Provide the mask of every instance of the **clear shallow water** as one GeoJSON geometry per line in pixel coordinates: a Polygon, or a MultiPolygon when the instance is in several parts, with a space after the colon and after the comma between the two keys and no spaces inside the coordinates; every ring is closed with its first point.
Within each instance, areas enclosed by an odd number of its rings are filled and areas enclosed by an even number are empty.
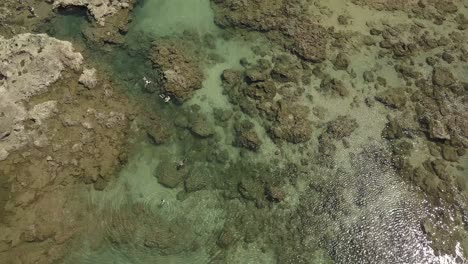
{"type": "MultiPolygon", "coordinates": [[[[315,263],[463,263],[450,256],[436,256],[420,227],[421,221],[435,212],[420,193],[402,181],[391,167],[386,143],[379,139],[370,143],[366,136],[381,132],[384,120],[384,113],[368,113],[363,117],[357,109],[350,112],[359,118],[373,121],[362,122],[352,148],[341,152],[338,159],[344,166],[341,170],[320,168],[296,169],[288,165],[302,156],[295,146],[284,146],[279,158],[274,153],[279,148],[260,130],[264,145],[259,153],[241,153],[232,144],[232,125],[215,125],[213,114],[220,109],[235,110],[222,92],[220,76],[223,70],[230,68],[241,68],[240,59],[245,58],[252,61],[258,58],[251,49],[254,45],[270,51],[270,44],[260,37],[254,41],[237,36],[226,38],[225,32],[214,25],[212,12],[208,0],[147,0],[137,7],[124,47],[102,51],[88,46],[85,51],[94,63],[107,70],[123,83],[130,94],[156,112],[170,117],[179,116],[192,105],[197,104],[218,133],[217,140],[196,139],[181,130],[176,133],[181,136],[164,145],[156,146],[137,138],[131,151],[129,161],[116,180],[102,192],[89,192],[89,203],[91,210],[89,231],[78,240],[66,263],[315,263]],[[152,41],[160,38],[175,38],[187,41],[219,59],[201,63],[205,74],[204,87],[182,106],[170,106],[161,102],[157,95],[149,95],[143,91],[142,77],[157,78],[146,54],[152,41]],[[186,194],[181,186],[171,190],[160,185],[155,176],[161,164],[175,163],[188,157],[190,168],[198,168],[212,185],[204,190],[186,194]],[[287,196],[282,203],[260,207],[236,193],[240,185],[255,186],[255,182],[270,179],[282,181],[287,196]],[[212,150],[227,151],[230,162],[225,163],[208,160],[204,156],[212,150]],[[219,238],[228,231],[234,233],[231,244],[227,249],[219,246],[219,238]],[[214,46],[208,47],[201,40],[208,34],[214,38],[214,46]],[[191,40],[184,40],[184,34],[187,30],[196,37],[191,40]],[[294,174],[297,178],[297,185],[287,178],[294,174]],[[349,158],[349,153],[355,153],[354,158],[349,158]]],[[[54,36],[80,43],[85,43],[79,32],[86,22],[82,16],[64,14],[53,21],[48,32],[54,36]]],[[[318,105],[333,106],[337,114],[350,111],[338,103],[314,93],[318,105]]]]}

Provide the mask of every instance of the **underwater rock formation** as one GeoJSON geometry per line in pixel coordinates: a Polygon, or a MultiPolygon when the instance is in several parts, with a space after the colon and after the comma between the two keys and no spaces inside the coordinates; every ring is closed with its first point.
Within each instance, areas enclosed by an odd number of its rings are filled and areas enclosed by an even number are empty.
{"type": "Polygon", "coordinates": [[[168,121],[164,118],[162,116],[156,115],[152,115],[147,119],[149,119],[145,125],[146,129],[146,132],[152,143],[156,144],[157,145],[163,144],[167,142],[171,139],[173,132],[173,128],[172,123],[168,121]]]}
{"type": "Polygon", "coordinates": [[[96,190],[103,190],[115,173],[125,161],[124,147],[129,127],[128,115],[132,108],[126,99],[114,91],[107,80],[92,80],[89,84],[95,89],[85,89],[78,83],[84,61],[82,55],[75,51],[70,42],[61,41],[43,34],[20,34],[10,39],[0,38],[0,73],[1,107],[0,125],[7,130],[1,133],[0,147],[2,158],[0,162],[0,173],[8,182],[9,188],[1,190],[8,193],[9,199],[1,202],[0,213],[1,217],[0,258],[7,263],[49,263],[60,261],[67,252],[71,242],[81,230],[83,218],[79,216],[86,207],[80,188],[87,188],[82,184],[90,184],[96,190]]]}
{"type": "Polygon", "coordinates": [[[249,150],[256,151],[259,149],[262,143],[254,129],[255,125],[251,122],[247,120],[243,121],[235,127],[236,133],[236,138],[234,144],[237,146],[245,148],[249,150]]]}
{"type": "Polygon", "coordinates": [[[122,9],[129,8],[134,0],[120,0],[116,1],[110,0],[49,0],[54,2],[53,3],[54,8],[60,7],[64,8],[69,7],[85,7],[90,13],[100,24],[104,24],[105,18],[115,14],[122,9]]]}
{"type": "Polygon", "coordinates": [[[195,90],[202,88],[203,73],[196,61],[194,55],[191,55],[187,49],[178,43],[170,41],[159,41],[154,43],[153,44],[151,59],[155,69],[157,69],[161,75],[160,80],[162,87],[162,93],[172,98],[181,103],[191,98],[195,90]]]}
{"type": "Polygon", "coordinates": [[[358,124],[356,120],[347,116],[338,116],[335,120],[331,121],[328,123],[326,132],[333,138],[337,140],[341,140],[346,137],[348,137],[353,133],[356,128],[358,128],[358,124]]]}
{"type": "Polygon", "coordinates": [[[174,188],[184,181],[187,176],[188,172],[187,168],[178,168],[177,163],[168,161],[162,161],[156,169],[154,173],[155,177],[157,177],[159,183],[168,188],[174,188]]]}
{"type": "Polygon", "coordinates": [[[328,41],[328,32],[323,26],[311,20],[305,12],[307,9],[306,4],[300,0],[289,1],[285,0],[266,1],[258,0],[251,1],[229,0],[212,0],[212,4],[215,14],[215,22],[222,27],[230,27],[241,28],[255,31],[266,32],[268,37],[282,46],[306,60],[313,62],[320,62],[326,59],[326,52],[328,41]]]}
{"type": "Polygon", "coordinates": [[[389,89],[380,93],[375,96],[375,99],[385,105],[391,108],[395,108],[400,109],[404,107],[407,101],[407,99],[405,93],[402,89],[389,89]]]}
{"type": "Polygon", "coordinates": [[[197,136],[201,138],[206,138],[211,136],[215,133],[214,129],[210,124],[206,118],[205,116],[198,114],[193,120],[190,125],[190,131],[197,136]]]}
{"type": "MultiPolygon", "coordinates": [[[[69,36],[90,60],[73,68],[76,52],[62,52],[61,45],[45,36],[36,41],[50,43],[57,54],[38,43],[51,59],[25,53],[21,48],[11,56],[19,58],[14,69],[0,63],[0,92],[19,100],[0,100],[0,108],[18,109],[20,120],[0,115],[0,177],[0,213],[0,259],[8,263],[150,262],[155,263],[277,263],[292,264],[323,263],[433,263],[467,249],[466,227],[468,222],[465,174],[468,131],[467,100],[468,83],[463,71],[467,57],[465,8],[461,2],[429,0],[414,1],[390,0],[273,0],[139,1],[134,10],[133,1],[87,0],[55,0],[56,11],[77,6],[81,13],[86,8],[95,19],[77,18],[57,11],[57,16],[36,17],[27,5],[37,9],[40,16],[53,6],[36,0],[4,13],[0,3],[0,29],[8,34],[36,30],[28,24],[65,20],[69,36]],[[48,86],[29,97],[13,96],[26,77],[37,83],[50,78],[48,86]],[[21,138],[28,143],[8,152],[3,148],[23,130],[33,133],[21,138]],[[11,19],[22,11],[28,18],[11,19]],[[13,124],[3,131],[3,122],[13,124]],[[3,28],[4,20],[13,26],[3,28]]],[[[61,23],[49,34],[63,30],[61,23]]],[[[5,50],[0,49],[0,59],[4,59],[5,50]]]]}
{"type": "MultiPolygon", "coordinates": [[[[254,64],[247,67],[242,71],[230,69],[225,70],[221,77],[223,82],[224,90],[232,103],[239,106],[243,112],[252,117],[260,117],[264,118],[264,123],[262,124],[272,138],[294,143],[306,142],[311,138],[312,126],[309,116],[310,111],[308,107],[297,102],[303,92],[300,82],[302,71],[302,66],[293,57],[282,55],[273,58],[272,62],[264,59],[260,59],[254,64]]],[[[254,140],[255,136],[251,132],[249,141],[254,140]]]]}
{"type": "Polygon", "coordinates": [[[276,120],[271,127],[269,133],[275,138],[281,139],[292,143],[296,143],[307,142],[311,138],[312,132],[312,125],[309,119],[309,115],[310,111],[308,107],[301,105],[290,105],[284,102],[279,104],[279,108],[277,114],[276,120]]]}

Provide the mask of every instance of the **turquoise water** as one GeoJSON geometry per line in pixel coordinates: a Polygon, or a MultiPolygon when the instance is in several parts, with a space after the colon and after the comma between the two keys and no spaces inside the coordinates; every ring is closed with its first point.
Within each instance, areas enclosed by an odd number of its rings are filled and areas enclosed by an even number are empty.
{"type": "MultiPolygon", "coordinates": [[[[298,145],[273,143],[262,126],[263,120],[257,116],[251,117],[241,112],[224,92],[220,75],[227,69],[242,69],[241,60],[253,62],[262,57],[253,51],[260,48],[270,53],[262,58],[270,59],[278,49],[261,35],[241,35],[218,28],[213,22],[214,16],[208,0],[146,0],[137,5],[124,45],[98,48],[87,43],[80,32],[89,25],[82,14],[63,13],[53,20],[46,31],[53,36],[83,45],[84,53],[92,64],[114,77],[134,100],[170,122],[204,117],[206,126],[212,128],[215,134],[207,138],[197,137],[183,126],[175,126],[172,139],[161,145],[154,145],[136,130],[128,164],[118,173],[118,177],[103,191],[89,191],[89,229],[78,239],[64,263],[266,263],[455,263],[455,256],[437,255],[430,247],[431,243],[421,231],[421,221],[433,214],[434,210],[419,191],[402,181],[391,166],[386,143],[379,138],[369,141],[368,135],[379,134],[385,122],[385,115],[378,111],[348,110],[341,101],[322,96],[314,90],[310,91],[315,106],[330,107],[329,118],[348,112],[360,121],[361,126],[352,138],[351,149],[340,148],[335,161],[341,166],[334,168],[322,167],[311,153],[316,143],[298,145]],[[203,88],[197,91],[192,98],[182,105],[164,103],[159,96],[160,88],[155,83],[150,91],[144,87],[143,77],[156,81],[159,77],[148,56],[152,43],[161,39],[175,40],[195,49],[201,58],[198,62],[204,73],[203,88]],[[249,118],[263,143],[258,153],[241,150],[233,145],[235,121],[249,118]],[[158,181],[161,175],[182,173],[186,169],[188,176],[174,188],[167,188],[158,181]],[[271,193],[271,186],[281,188],[284,197],[278,203],[271,193]],[[214,116],[221,111],[230,111],[234,117],[221,122],[214,116]],[[186,162],[181,170],[175,169],[181,161],[186,162]]],[[[460,244],[455,250],[459,254],[460,244]]]]}

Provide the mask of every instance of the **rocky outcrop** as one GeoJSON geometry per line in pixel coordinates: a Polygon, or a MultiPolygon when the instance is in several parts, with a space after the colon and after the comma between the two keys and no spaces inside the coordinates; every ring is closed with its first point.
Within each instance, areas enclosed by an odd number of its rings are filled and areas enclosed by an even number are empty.
{"type": "Polygon", "coordinates": [[[199,191],[204,189],[208,187],[211,183],[213,181],[212,176],[213,173],[210,170],[206,165],[201,163],[197,163],[192,166],[188,177],[185,181],[184,186],[187,193],[199,191]]]}
{"type": "Polygon", "coordinates": [[[166,161],[162,161],[155,170],[154,175],[158,180],[160,184],[168,188],[173,188],[177,187],[180,183],[184,181],[187,175],[188,171],[186,167],[179,168],[175,162],[166,161]]]}
{"type": "Polygon", "coordinates": [[[54,8],[63,7],[61,8],[70,7],[85,7],[89,12],[99,23],[103,24],[106,18],[115,14],[122,9],[130,7],[132,0],[115,0],[117,1],[111,0],[52,0],[54,8]]]}
{"type": "Polygon", "coordinates": [[[9,188],[1,190],[7,192],[8,199],[0,201],[0,258],[7,263],[49,263],[60,262],[76,235],[82,230],[84,218],[79,216],[87,206],[82,196],[84,190],[90,190],[83,184],[88,184],[96,190],[103,190],[121,165],[127,161],[123,149],[128,136],[130,103],[111,87],[111,83],[103,79],[94,79],[90,82],[81,81],[92,85],[98,83],[102,84],[102,89],[84,89],[78,82],[83,62],[81,54],[74,51],[71,43],[55,39],[45,35],[23,34],[9,39],[0,38],[0,120],[0,156],[0,174],[2,183],[7,179],[9,188]]]}
{"type": "Polygon", "coordinates": [[[248,149],[248,150],[255,151],[259,150],[260,147],[262,143],[255,130],[254,129],[254,125],[252,122],[248,121],[244,121],[239,124],[235,126],[236,136],[236,138],[234,144],[237,146],[248,149]]]}
{"type": "Polygon", "coordinates": [[[191,98],[195,90],[202,88],[203,73],[195,58],[186,48],[175,42],[169,41],[154,42],[151,57],[154,68],[158,70],[161,76],[160,81],[162,88],[162,93],[172,98],[181,103],[191,98]]]}
{"type": "Polygon", "coordinates": [[[429,8],[434,9],[430,11],[436,11],[442,14],[452,14],[457,12],[458,8],[455,1],[445,0],[425,0],[423,1],[413,0],[356,0],[350,0],[355,4],[368,6],[377,10],[382,10],[393,11],[400,10],[402,11],[413,10],[414,13],[419,13],[423,10],[429,8]]]}
{"type": "Polygon", "coordinates": [[[149,138],[152,143],[158,145],[163,144],[170,140],[172,136],[173,132],[173,128],[171,122],[169,122],[162,117],[163,116],[157,116],[153,115],[149,117],[148,123],[146,126],[146,131],[149,138]]]}
{"type": "Polygon", "coordinates": [[[191,124],[190,129],[193,134],[201,138],[206,138],[211,136],[215,133],[214,129],[208,121],[204,116],[200,116],[195,118],[195,119],[191,124]]]}
{"type": "Polygon", "coordinates": [[[350,63],[350,59],[344,53],[340,52],[336,57],[333,63],[335,68],[335,69],[340,70],[347,70],[348,67],[350,63]]]}
{"type": "MultiPolygon", "coordinates": [[[[229,97],[231,102],[239,106],[243,112],[252,117],[259,116],[265,121],[262,125],[268,131],[271,138],[279,140],[283,140],[292,143],[300,143],[308,141],[311,137],[312,128],[312,124],[309,118],[309,108],[298,101],[304,91],[300,85],[300,80],[303,76],[303,69],[297,58],[280,55],[274,58],[272,62],[261,59],[254,64],[249,66],[243,71],[233,70],[229,69],[224,71],[221,77],[223,81],[224,90],[229,97]]],[[[235,144],[256,151],[260,142],[254,130],[249,130],[237,129],[237,138],[235,144]]]]}
{"type": "Polygon", "coordinates": [[[388,107],[392,108],[401,109],[406,105],[407,99],[405,93],[402,89],[388,89],[388,90],[378,93],[375,97],[375,99],[388,107]]]}
{"type": "Polygon", "coordinates": [[[434,85],[440,86],[442,87],[446,87],[454,84],[456,80],[450,70],[444,67],[435,67],[433,71],[432,80],[434,85]]]}
{"type": "Polygon", "coordinates": [[[299,143],[306,142],[311,139],[312,133],[312,124],[308,117],[310,113],[309,108],[303,105],[290,105],[285,102],[279,103],[279,111],[278,109],[276,120],[271,127],[270,131],[270,135],[274,138],[282,139],[288,142],[295,143],[299,143]]]}
{"type": "Polygon", "coordinates": [[[326,57],[326,49],[328,42],[327,32],[324,27],[308,18],[308,15],[304,13],[308,8],[304,2],[299,0],[288,1],[284,0],[265,1],[261,0],[248,1],[232,0],[212,0],[215,17],[215,22],[222,27],[234,27],[263,32],[267,32],[267,36],[274,41],[280,44],[290,51],[308,61],[317,62],[323,61],[326,57]]]}
{"type": "Polygon", "coordinates": [[[341,140],[346,137],[349,137],[354,131],[354,130],[358,128],[358,124],[356,120],[347,116],[338,116],[336,119],[328,123],[327,130],[326,132],[334,139],[337,140],[341,140]]]}
{"type": "Polygon", "coordinates": [[[96,69],[94,68],[90,68],[92,69],[84,69],[79,79],[79,82],[85,86],[87,88],[91,89],[96,87],[97,83],[96,69]]]}
{"type": "Polygon", "coordinates": [[[76,71],[80,70],[83,62],[81,54],[74,51],[71,43],[55,39],[44,35],[22,34],[10,39],[0,38],[0,81],[0,109],[3,114],[0,118],[0,128],[6,131],[0,131],[3,136],[0,146],[2,150],[1,158],[5,159],[10,151],[17,149],[29,142],[40,145],[39,136],[34,130],[27,129],[26,122],[40,123],[55,113],[56,103],[52,101],[34,105],[28,109],[24,103],[34,96],[46,92],[49,86],[59,79],[63,71],[67,69],[76,71]]]}

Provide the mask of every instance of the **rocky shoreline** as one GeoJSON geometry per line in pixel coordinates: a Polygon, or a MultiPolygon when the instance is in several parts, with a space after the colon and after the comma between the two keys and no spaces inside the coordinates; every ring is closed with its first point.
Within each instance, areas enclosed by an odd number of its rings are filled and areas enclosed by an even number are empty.
{"type": "MultiPolygon", "coordinates": [[[[0,171],[2,176],[1,231],[0,255],[5,263],[54,263],[63,260],[74,240],[84,231],[87,203],[84,195],[90,183],[95,190],[103,190],[126,160],[130,124],[139,110],[121,92],[112,81],[92,67],[88,68],[82,55],[74,49],[72,43],[55,39],[44,34],[23,33],[9,37],[0,37],[0,56],[3,63],[0,67],[1,111],[0,171]]],[[[36,21],[53,14],[45,11],[42,3],[29,5],[15,1],[2,3],[10,12],[6,13],[4,28],[12,32],[34,31],[36,21]],[[33,21],[31,25],[27,23],[17,25],[8,23],[15,13],[29,12],[26,20],[33,21]]],[[[91,13],[99,20],[120,10],[113,9],[105,11],[92,9],[91,13]]],[[[81,3],[54,3],[49,9],[62,6],[89,4],[81,3]]],[[[119,7],[128,8],[128,4],[119,7]]]]}
{"type": "Polygon", "coordinates": [[[83,228],[81,210],[87,206],[82,191],[77,191],[85,184],[93,184],[95,189],[102,190],[125,161],[125,145],[134,107],[114,89],[109,81],[88,73],[86,68],[82,74],[83,58],[80,53],[74,52],[71,43],[54,39],[45,35],[23,34],[10,39],[0,39],[4,66],[0,70],[4,78],[2,82],[2,128],[5,128],[0,146],[2,150],[1,173],[9,182],[9,197],[6,203],[2,203],[2,223],[1,254],[6,263],[49,263],[61,259],[66,253],[72,238],[83,228]]]}

